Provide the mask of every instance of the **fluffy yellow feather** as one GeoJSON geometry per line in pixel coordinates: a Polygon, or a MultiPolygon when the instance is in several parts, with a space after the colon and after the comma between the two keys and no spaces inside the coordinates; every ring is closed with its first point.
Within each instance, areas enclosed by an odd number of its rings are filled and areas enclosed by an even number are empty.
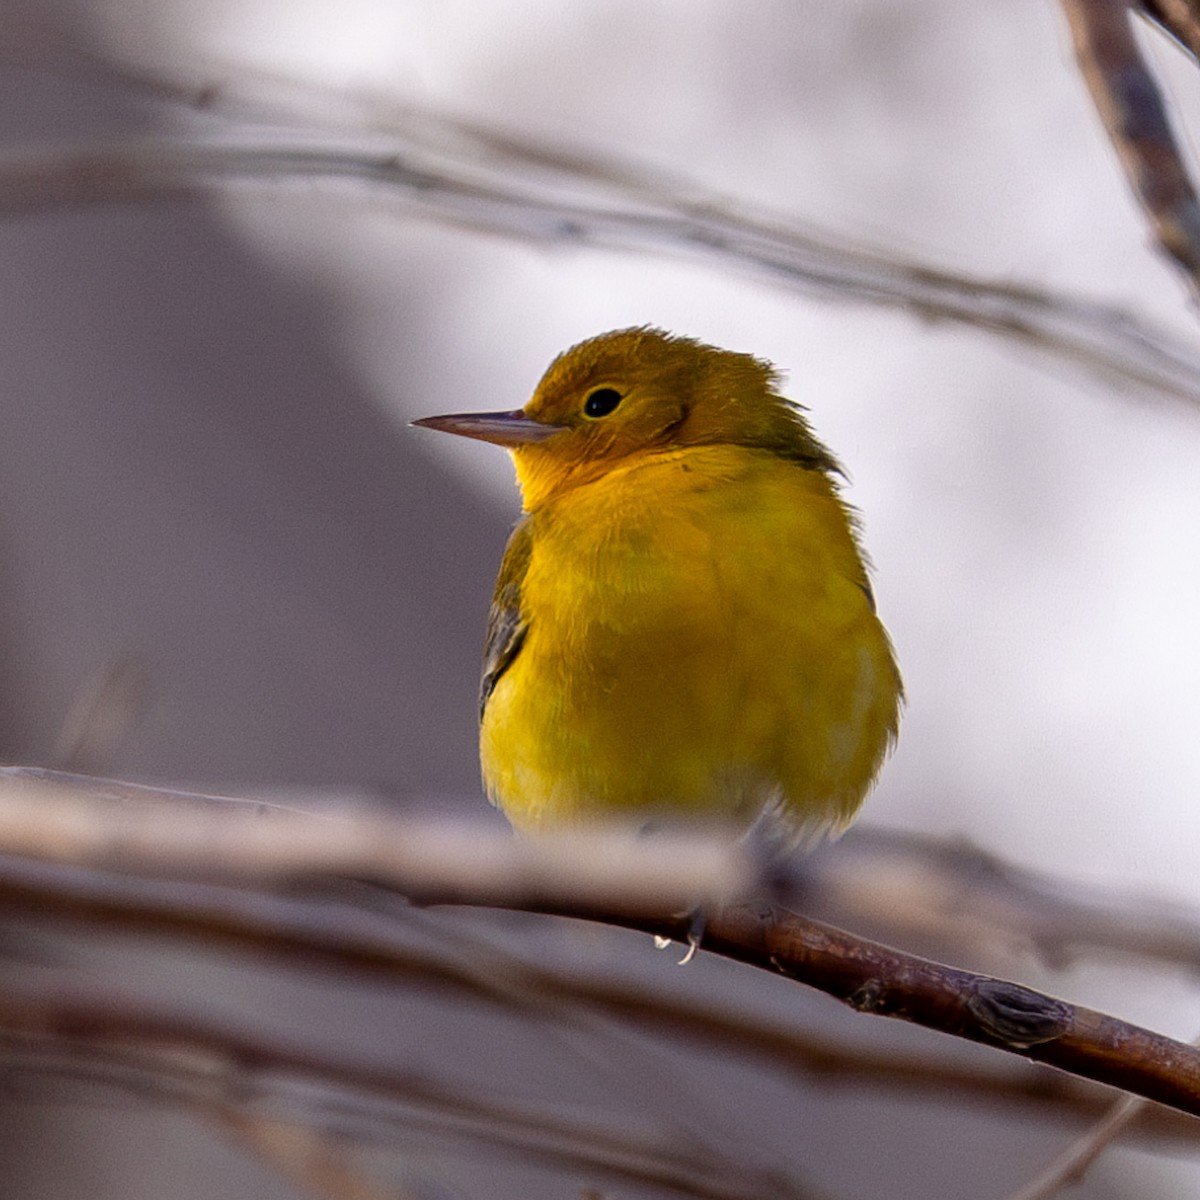
{"type": "Polygon", "coordinates": [[[853,517],[838,494],[838,463],[813,433],[802,410],[778,394],[778,377],[768,362],[648,328],[610,332],[575,346],[555,360],[522,411],[427,418],[417,424],[501,444],[513,453],[525,510],[505,553],[491,610],[481,693],[481,761],[486,790],[519,829],[536,829],[601,821],[717,820],[746,828],[767,812],[793,840],[843,827],[854,817],[896,735],[903,688],[889,640],[878,618],[853,517]]]}

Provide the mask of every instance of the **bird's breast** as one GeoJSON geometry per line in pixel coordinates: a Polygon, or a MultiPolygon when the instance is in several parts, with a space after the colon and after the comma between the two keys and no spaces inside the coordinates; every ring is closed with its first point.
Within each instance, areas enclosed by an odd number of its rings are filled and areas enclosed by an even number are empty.
{"type": "MultiPolygon", "coordinates": [[[[488,787],[519,825],[613,809],[661,808],[727,814],[761,804],[765,795],[829,788],[823,779],[807,780],[800,760],[828,758],[863,704],[854,697],[884,678],[891,657],[863,590],[865,576],[844,509],[825,476],[762,452],[724,445],[652,456],[564,494],[529,516],[532,549],[521,589],[521,613],[528,629],[520,653],[499,681],[485,711],[482,744],[488,787]]],[[[859,796],[883,750],[881,727],[850,790],[859,796]]],[[[858,727],[849,734],[857,754],[858,727]]]]}

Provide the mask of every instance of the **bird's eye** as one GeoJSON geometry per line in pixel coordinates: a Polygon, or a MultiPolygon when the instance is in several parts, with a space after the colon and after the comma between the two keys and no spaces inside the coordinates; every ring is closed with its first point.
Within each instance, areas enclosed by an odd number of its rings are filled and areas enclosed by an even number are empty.
{"type": "Polygon", "coordinates": [[[584,414],[590,418],[600,418],[611,414],[617,407],[623,398],[621,393],[610,387],[598,387],[586,397],[583,409],[584,414]]]}

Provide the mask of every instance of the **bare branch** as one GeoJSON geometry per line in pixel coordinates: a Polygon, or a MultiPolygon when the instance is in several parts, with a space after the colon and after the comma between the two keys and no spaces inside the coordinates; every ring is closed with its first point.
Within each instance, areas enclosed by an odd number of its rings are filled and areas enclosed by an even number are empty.
{"type": "MultiPolygon", "coordinates": [[[[808,984],[865,1013],[895,1017],[1022,1056],[1200,1116],[1200,1053],[1196,1048],[1095,1011],[1070,1004],[1018,984],[945,966],[862,939],[821,923],[762,903],[726,908],[713,915],[705,931],[704,948],[808,984]]],[[[664,922],[655,931],[684,942],[687,930],[664,922]]]]}
{"type": "Polygon", "coordinates": [[[751,215],[688,186],[638,182],[636,168],[602,164],[425,117],[414,133],[340,141],[310,137],[250,146],[243,140],[132,140],[115,144],[8,153],[0,159],[0,214],[12,215],[102,204],[152,201],[234,182],[303,180],[358,181],[379,187],[410,215],[534,242],[696,258],[728,269],[760,275],[787,289],[850,303],[897,307],[925,320],[966,325],[995,334],[1117,380],[1200,404],[1200,356],[1193,347],[1118,307],[1030,286],[1019,286],[947,271],[891,253],[868,250],[812,226],[751,215]]]}
{"type": "Polygon", "coordinates": [[[211,1118],[217,1126],[310,1195],[322,1200],[421,1200],[418,1193],[408,1188],[398,1192],[393,1186],[385,1189],[366,1177],[348,1152],[344,1137],[322,1128],[215,1106],[211,1118]]]}
{"type": "Polygon", "coordinates": [[[119,657],[105,663],[86,680],[73,698],[56,741],[51,760],[65,771],[81,772],[101,770],[140,713],[143,703],[144,678],[140,665],[130,657],[119,657]]]}
{"type": "MultiPolygon", "coordinates": [[[[443,903],[462,885],[470,902],[485,903],[490,886],[521,893],[544,886],[525,877],[522,855],[548,851],[536,869],[551,872],[546,888],[560,897],[556,873],[573,872],[576,858],[593,863],[586,876],[570,875],[569,886],[584,886],[590,875],[600,875],[602,891],[589,897],[596,907],[609,906],[618,887],[627,906],[648,887],[645,905],[653,913],[716,888],[728,895],[746,887],[746,862],[720,839],[700,843],[706,857],[696,858],[689,843],[649,848],[645,839],[634,839],[630,858],[625,832],[597,843],[585,838],[564,852],[555,841],[514,844],[506,829],[406,819],[336,797],[310,797],[310,811],[254,800],[153,788],[38,768],[0,767],[0,845],[50,861],[169,875],[173,861],[184,864],[191,878],[227,879],[242,869],[255,887],[289,875],[330,878],[337,854],[345,855],[345,873],[361,880],[375,879],[418,901],[428,889],[443,903]],[[380,858],[409,853],[419,859],[427,846],[436,856],[421,869],[447,872],[432,882],[380,858]],[[673,881],[661,872],[664,854],[680,872],[700,871],[673,881]],[[338,844],[338,820],[366,828],[338,844]],[[609,875],[608,858],[618,858],[629,875],[609,875]],[[485,875],[477,868],[476,857],[497,854],[485,875]],[[375,837],[373,822],[383,821],[387,836],[375,837]],[[63,803],[49,807],[47,798],[58,795],[63,803]],[[233,856],[225,855],[225,843],[235,843],[233,856]]],[[[789,901],[839,924],[868,924],[890,939],[935,939],[952,952],[1032,953],[1056,969],[1097,950],[1193,970],[1200,961],[1200,912],[1159,895],[1122,895],[1109,888],[1090,888],[1018,867],[961,840],[950,841],[860,824],[836,844],[796,859],[786,883],[789,901]]]]}
{"type": "MultiPolygon", "coordinates": [[[[1122,308],[1054,291],[951,272],[897,253],[869,249],[807,222],[757,214],[672,174],[627,161],[554,146],[377,95],[340,91],[263,73],[232,73],[222,64],[169,75],[97,55],[93,47],[40,20],[31,20],[7,52],[27,63],[31,53],[48,68],[204,113],[233,136],[215,141],[129,141],[106,147],[58,147],[0,157],[0,213],[152,200],[235,181],[318,179],[370,182],[414,216],[554,245],[599,246],[626,252],[680,255],[739,272],[752,272],[790,290],[849,303],[897,307],[920,318],[971,326],[1066,360],[1105,378],[1200,403],[1200,354],[1190,345],[1122,308]],[[248,145],[243,132],[268,125],[278,131],[267,145],[248,145]]],[[[1179,18],[1170,27],[1177,37],[1187,25],[1179,18]]],[[[1190,0],[1160,0],[1170,10],[1190,0]]]]}
{"type": "Polygon", "coordinates": [[[797,1180],[692,1141],[684,1146],[642,1122],[637,1129],[574,1117],[551,1107],[530,1106],[437,1082],[418,1071],[363,1064],[326,1051],[299,1047],[262,1032],[247,1034],[243,1027],[155,1012],[141,996],[125,1001],[111,994],[0,990],[0,1034],[6,1054],[6,1069],[84,1077],[191,1108],[254,1142],[257,1150],[322,1195],[323,1178],[344,1175],[367,1195],[369,1185],[350,1162],[310,1128],[328,1126],[331,1114],[355,1141],[424,1142],[431,1134],[492,1156],[518,1150],[526,1161],[587,1170],[621,1182],[666,1188],[696,1200],[814,1200],[814,1192],[797,1180]]]}
{"type": "Polygon", "coordinates": [[[1134,1121],[1147,1102],[1137,1097],[1125,1096],[1115,1102],[1100,1122],[1030,1183],[1012,1195],[1008,1200],[1050,1200],[1065,1188],[1082,1181],[1085,1172],[1106,1148],[1134,1121]]]}
{"type": "Polygon", "coordinates": [[[1195,0],[1142,0],[1141,6],[1148,17],[1189,51],[1194,58],[1200,58],[1200,9],[1195,0]]]}
{"type": "Polygon", "coordinates": [[[835,846],[798,861],[794,885],[797,902],[808,911],[816,906],[833,924],[874,927],[889,940],[937,939],[937,954],[978,953],[981,948],[1007,955],[1029,953],[1060,970],[1084,954],[1102,951],[1138,960],[1178,966],[1193,972],[1200,963],[1200,916],[1194,908],[1157,895],[1119,894],[1111,888],[1089,888],[1021,868],[960,840],[950,841],[859,824],[835,846]]]}
{"type": "MultiPolygon", "coordinates": [[[[354,905],[372,909],[374,897],[341,889],[334,909],[327,891],[275,900],[253,893],[178,881],[165,883],[36,866],[23,872],[17,862],[0,860],[0,915],[68,918],[120,932],[144,931],[254,949],[256,957],[288,964],[308,963],[443,988],[552,1019],[583,1007],[641,1028],[758,1058],[764,1066],[839,1086],[886,1088],[934,1101],[1037,1108],[1072,1119],[1098,1120],[1107,1101],[1064,1076],[1026,1070],[1007,1074],[888,1052],[882,1056],[822,1039],[728,1009],[612,981],[552,969],[543,962],[520,961],[492,947],[487,955],[458,956],[443,933],[434,952],[413,947],[409,938],[395,936],[396,919],[406,911],[393,909],[381,920],[362,920],[354,905]]],[[[1155,1106],[1138,1121],[1138,1131],[1154,1137],[1193,1142],[1196,1133],[1190,1121],[1155,1106]]]]}
{"type": "Polygon", "coordinates": [[[442,821],[406,821],[389,812],[345,807],[317,814],[250,801],[152,789],[54,772],[3,767],[0,771],[0,853],[64,864],[163,876],[173,872],[196,878],[249,881],[256,886],[273,886],[303,878],[358,878],[384,884],[414,900],[482,902],[535,908],[541,895],[634,914],[715,903],[745,887],[747,868],[745,853],[727,837],[679,832],[648,840],[625,828],[517,840],[498,826],[486,833],[473,826],[442,821]]]}
{"type": "Polygon", "coordinates": [[[1080,68],[1106,129],[1124,167],[1127,178],[1152,223],[1161,247],[1185,270],[1195,294],[1200,294],[1200,205],[1169,122],[1160,92],[1134,37],[1128,0],[1061,0],[1074,40],[1080,68]]]}
{"type": "MultiPolygon", "coordinates": [[[[255,805],[195,799],[191,805],[119,802],[100,785],[89,795],[46,780],[10,775],[0,788],[0,845],[9,855],[33,855],[48,862],[165,875],[203,872],[260,888],[306,880],[311,888],[365,876],[412,888],[425,902],[496,904],[623,925],[683,940],[691,918],[663,913],[643,890],[634,904],[620,890],[606,908],[578,880],[609,873],[608,861],[586,864],[589,841],[563,844],[570,870],[539,864],[538,855],[555,855],[552,841],[522,844],[516,888],[510,860],[506,879],[485,871],[477,881],[462,869],[463,838],[430,855],[438,841],[425,839],[419,854],[404,846],[413,828],[379,813],[319,818],[277,809],[253,816],[255,805]]],[[[909,956],[764,903],[712,906],[705,933],[705,948],[814,986],[864,1012],[900,1017],[958,1037],[981,1042],[1200,1116],[1200,1055],[1195,1048],[1018,985],[909,956]]],[[[63,880],[47,869],[21,872],[16,862],[0,878],[0,903],[12,911],[27,903],[43,914],[55,909],[105,919],[256,941],[376,967],[388,963],[391,949],[359,930],[324,926],[288,929],[248,892],[210,902],[173,886],[166,897],[108,887],[92,873],[63,880]]],[[[665,861],[650,849],[655,872],[664,873],[665,861]]]]}
{"type": "MultiPolygon", "coordinates": [[[[1110,1093],[1082,1085],[1068,1075],[1027,1065],[1020,1071],[1000,1071],[935,1060],[928,1055],[905,1056],[890,1049],[883,1054],[774,1024],[763,1019],[690,999],[656,994],[608,980],[588,979],[523,964],[519,974],[529,994],[597,1008],[627,1022],[662,1034],[696,1040],[702,1047],[755,1056],[764,1067],[809,1078],[830,1087],[887,1089],[935,1103],[960,1105],[965,1102],[991,1107],[1008,1106],[1027,1114],[1032,1107],[1065,1118],[1100,1121],[1111,1107],[1110,1093]]],[[[1140,1133],[1194,1144],[1197,1129],[1191,1118],[1180,1117],[1157,1106],[1144,1105],[1138,1115],[1137,1128],[1140,1133]]]]}

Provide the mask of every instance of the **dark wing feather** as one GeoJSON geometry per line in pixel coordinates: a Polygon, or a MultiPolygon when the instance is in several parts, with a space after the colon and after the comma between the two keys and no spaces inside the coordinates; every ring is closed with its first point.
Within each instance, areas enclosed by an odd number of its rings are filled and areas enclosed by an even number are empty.
{"type": "Polygon", "coordinates": [[[529,627],[522,611],[521,594],[532,551],[532,534],[527,519],[514,530],[507,547],[498,578],[488,620],[479,697],[479,710],[481,719],[488,700],[498,681],[517,656],[524,642],[529,627]]]}

